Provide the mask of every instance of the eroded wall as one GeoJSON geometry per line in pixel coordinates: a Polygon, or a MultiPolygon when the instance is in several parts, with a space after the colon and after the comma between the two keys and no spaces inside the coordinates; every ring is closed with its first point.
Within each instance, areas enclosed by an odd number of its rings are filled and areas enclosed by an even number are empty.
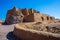
{"type": "Polygon", "coordinates": [[[26,22],[40,22],[45,23],[50,22],[54,22],[55,18],[46,14],[43,14],[38,11],[35,10],[31,8],[32,9],[26,9],[28,8],[23,9],[19,9],[15,7],[14,8],[10,10],[9,9],[7,13],[5,22],[9,23],[13,23],[26,22]]]}

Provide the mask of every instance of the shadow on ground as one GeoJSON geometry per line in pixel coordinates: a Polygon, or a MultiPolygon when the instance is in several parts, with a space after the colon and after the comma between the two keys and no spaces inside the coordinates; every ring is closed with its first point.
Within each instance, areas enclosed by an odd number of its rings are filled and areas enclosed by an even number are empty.
{"type": "Polygon", "coordinates": [[[8,40],[22,40],[18,38],[13,35],[13,32],[9,32],[6,37],[7,37],[8,40]]]}
{"type": "Polygon", "coordinates": [[[11,25],[11,24],[4,22],[0,24],[4,25],[11,25]]]}

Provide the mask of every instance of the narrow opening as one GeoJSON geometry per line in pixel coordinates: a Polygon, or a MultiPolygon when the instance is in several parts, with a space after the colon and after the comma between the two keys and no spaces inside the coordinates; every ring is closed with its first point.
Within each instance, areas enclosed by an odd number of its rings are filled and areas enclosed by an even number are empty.
{"type": "Polygon", "coordinates": [[[23,17],[22,15],[21,17],[23,17]]]}
{"type": "Polygon", "coordinates": [[[50,20],[52,20],[52,17],[50,17],[50,20]]]}
{"type": "Polygon", "coordinates": [[[44,21],[44,19],[45,18],[41,17],[42,21],[44,21]]]}
{"type": "Polygon", "coordinates": [[[47,15],[47,20],[49,20],[49,17],[47,15]]]}

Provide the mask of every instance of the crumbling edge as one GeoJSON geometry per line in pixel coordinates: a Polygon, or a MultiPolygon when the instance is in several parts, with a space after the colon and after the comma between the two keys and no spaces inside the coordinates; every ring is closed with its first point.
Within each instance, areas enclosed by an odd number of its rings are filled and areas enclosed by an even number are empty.
{"type": "Polygon", "coordinates": [[[31,29],[27,29],[19,26],[18,25],[17,23],[14,28],[13,34],[19,38],[23,39],[26,40],[24,39],[29,40],[29,39],[32,40],[41,40],[39,39],[44,40],[44,39],[47,40],[53,40],[51,39],[56,40],[60,40],[60,34],[51,33],[49,32],[39,31],[31,29]]]}

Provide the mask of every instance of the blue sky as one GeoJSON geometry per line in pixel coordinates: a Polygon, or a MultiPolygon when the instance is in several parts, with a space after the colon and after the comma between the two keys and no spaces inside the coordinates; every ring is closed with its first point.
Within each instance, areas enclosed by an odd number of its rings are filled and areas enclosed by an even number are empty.
{"type": "Polygon", "coordinates": [[[7,10],[11,9],[15,6],[18,8],[32,8],[37,10],[41,12],[42,13],[47,14],[53,16],[57,18],[60,18],[60,0],[0,0],[0,20],[5,20],[7,12],[7,10]]]}

